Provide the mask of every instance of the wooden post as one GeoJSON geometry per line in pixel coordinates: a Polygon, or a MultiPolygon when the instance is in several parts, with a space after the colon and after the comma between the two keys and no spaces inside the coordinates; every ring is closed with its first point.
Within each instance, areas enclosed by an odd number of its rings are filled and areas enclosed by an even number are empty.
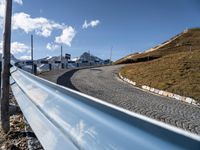
{"type": "Polygon", "coordinates": [[[4,29],[3,34],[3,48],[2,59],[2,63],[1,82],[1,99],[0,103],[1,119],[1,126],[4,133],[8,133],[10,129],[9,103],[9,84],[10,66],[10,53],[11,29],[11,25],[12,7],[12,0],[6,0],[5,9],[4,29]]]}

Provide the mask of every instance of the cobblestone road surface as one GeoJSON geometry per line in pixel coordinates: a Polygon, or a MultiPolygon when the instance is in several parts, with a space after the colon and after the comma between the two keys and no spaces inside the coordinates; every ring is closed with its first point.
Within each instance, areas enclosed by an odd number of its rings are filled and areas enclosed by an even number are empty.
{"type": "Polygon", "coordinates": [[[126,83],[120,80],[117,76],[118,71],[121,66],[109,66],[105,67],[86,69],[80,70],[76,72],[72,75],[70,75],[70,81],[73,86],[78,90],[89,95],[96,97],[113,104],[129,110],[155,119],[172,125],[189,131],[200,135],[200,108],[189,104],[185,103],[169,98],[159,96],[152,94],[148,92],[145,92],[126,83]]]}

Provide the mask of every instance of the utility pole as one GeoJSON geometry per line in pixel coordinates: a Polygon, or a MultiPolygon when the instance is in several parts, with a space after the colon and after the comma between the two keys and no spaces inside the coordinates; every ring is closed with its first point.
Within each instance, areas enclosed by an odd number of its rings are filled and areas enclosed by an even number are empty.
{"type": "Polygon", "coordinates": [[[61,44],[61,53],[60,58],[61,70],[62,68],[62,62],[63,52],[63,48],[61,44]]]}
{"type": "Polygon", "coordinates": [[[10,129],[10,125],[9,106],[9,84],[10,66],[10,51],[11,43],[10,45],[11,39],[11,25],[12,7],[12,0],[6,0],[5,7],[5,17],[4,22],[3,41],[3,46],[2,59],[2,63],[1,82],[1,99],[0,103],[1,127],[4,133],[8,133],[10,129]]]}
{"type": "Polygon", "coordinates": [[[110,63],[111,65],[112,53],[113,45],[112,47],[111,45],[110,57],[110,63]]]}
{"type": "Polygon", "coordinates": [[[32,72],[34,75],[34,69],[33,56],[33,35],[31,35],[31,54],[32,68],[32,72]]]}
{"type": "Polygon", "coordinates": [[[61,52],[60,61],[62,61],[63,51],[62,44],[61,46],[61,52]]]}
{"type": "Polygon", "coordinates": [[[90,51],[88,51],[89,55],[89,65],[91,65],[91,56],[90,51]]]}

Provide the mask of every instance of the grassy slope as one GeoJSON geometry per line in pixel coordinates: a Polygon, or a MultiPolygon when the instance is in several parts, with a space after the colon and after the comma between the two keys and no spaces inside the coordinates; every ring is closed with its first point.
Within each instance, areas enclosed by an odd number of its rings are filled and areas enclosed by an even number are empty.
{"type": "Polygon", "coordinates": [[[159,58],[149,61],[134,63],[130,64],[126,66],[121,69],[121,74],[126,77],[136,82],[140,85],[147,85],[156,88],[179,94],[184,96],[188,96],[194,98],[200,102],[200,29],[193,29],[183,35],[171,43],[170,43],[158,50],[150,53],[151,54],[163,54],[159,58]],[[192,44],[192,52],[189,51],[188,48],[184,48],[185,43],[189,43],[192,44]],[[181,45],[177,43],[182,43],[182,46],[174,46],[177,45],[181,45]]]}
{"type": "Polygon", "coordinates": [[[140,85],[147,85],[156,88],[179,94],[184,96],[188,96],[197,99],[195,100],[200,100],[200,51],[197,51],[193,52],[183,52],[173,55],[169,55],[152,61],[146,62],[137,63],[133,65],[129,65],[121,69],[121,74],[126,77],[132,80],[137,82],[140,85]]]}

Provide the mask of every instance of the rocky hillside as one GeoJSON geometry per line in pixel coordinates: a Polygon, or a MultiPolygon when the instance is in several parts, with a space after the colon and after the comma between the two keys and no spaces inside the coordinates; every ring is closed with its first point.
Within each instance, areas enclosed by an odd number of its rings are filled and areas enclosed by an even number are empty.
{"type": "Polygon", "coordinates": [[[85,61],[104,61],[98,57],[95,56],[90,54],[91,53],[85,52],[80,56],[80,58],[78,59],[85,61]]]}

